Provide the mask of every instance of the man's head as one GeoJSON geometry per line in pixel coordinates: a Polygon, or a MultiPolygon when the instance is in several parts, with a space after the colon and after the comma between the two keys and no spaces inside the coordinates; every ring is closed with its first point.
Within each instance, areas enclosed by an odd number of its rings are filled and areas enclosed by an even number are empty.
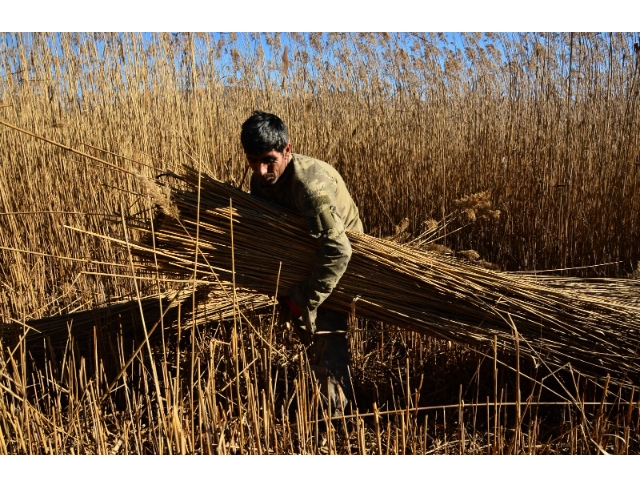
{"type": "Polygon", "coordinates": [[[252,116],[242,124],[241,141],[249,164],[252,170],[260,179],[263,186],[273,185],[283,173],[289,161],[291,153],[291,147],[286,127],[283,121],[275,115],[259,111],[255,111],[252,116]]]}

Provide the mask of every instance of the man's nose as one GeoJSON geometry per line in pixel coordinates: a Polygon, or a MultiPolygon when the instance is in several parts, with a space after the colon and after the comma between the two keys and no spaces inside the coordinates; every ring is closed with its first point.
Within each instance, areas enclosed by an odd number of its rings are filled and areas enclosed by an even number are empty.
{"type": "Polygon", "coordinates": [[[261,176],[263,176],[267,174],[268,172],[268,165],[266,164],[260,164],[260,169],[259,167],[260,175],[261,176]]]}

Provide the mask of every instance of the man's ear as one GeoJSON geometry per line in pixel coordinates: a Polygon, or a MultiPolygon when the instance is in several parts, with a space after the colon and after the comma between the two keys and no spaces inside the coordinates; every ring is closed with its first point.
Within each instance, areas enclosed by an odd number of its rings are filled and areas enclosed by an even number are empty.
{"type": "Polygon", "coordinates": [[[283,154],[285,157],[285,159],[288,159],[292,151],[292,147],[291,142],[288,142],[284,148],[283,149],[283,154]]]}

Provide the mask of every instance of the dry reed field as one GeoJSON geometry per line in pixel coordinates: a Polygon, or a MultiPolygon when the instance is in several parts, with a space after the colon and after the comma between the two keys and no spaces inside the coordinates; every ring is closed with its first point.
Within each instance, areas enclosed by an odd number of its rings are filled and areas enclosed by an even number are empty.
{"type": "MultiPolygon", "coordinates": [[[[61,454],[632,454],[640,452],[640,424],[637,365],[640,241],[640,51],[637,33],[476,34],[167,34],[7,33],[0,38],[0,453],[61,454]],[[239,139],[240,125],[256,108],[278,114],[288,124],[294,151],[328,161],[341,172],[359,208],[367,235],[355,240],[357,249],[382,249],[372,259],[419,261],[427,252],[456,269],[471,269],[459,279],[460,302],[475,299],[464,279],[483,272],[487,282],[549,290],[583,304],[563,311],[556,356],[529,354],[523,328],[535,329],[536,308],[515,318],[518,330],[464,331],[439,308],[414,327],[398,305],[406,297],[380,293],[372,305],[345,300],[336,292],[336,306],[351,307],[349,334],[355,403],[347,415],[332,418],[311,378],[305,348],[271,299],[290,277],[276,268],[265,272],[234,254],[240,272],[261,280],[260,293],[232,273],[205,272],[210,264],[187,259],[190,241],[158,252],[155,246],[179,237],[178,220],[170,219],[178,193],[196,209],[207,205],[186,190],[196,181],[219,181],[248,192],[248,174],[239,139]],[[572,335],[576,315],[605,346],[595,352],[572,335]]],[[[368,279],[352,282],[375,295],[376,273],[356,259],[353,268],[368,279]]],[[[202,246],[213,245],[216,228],[202,226],[202,246]]],[[[540,303],[552,317],[559,300],[540,303]]],[[[483,318],[466,314],[467,321],[480,329],[483,318]]]]}

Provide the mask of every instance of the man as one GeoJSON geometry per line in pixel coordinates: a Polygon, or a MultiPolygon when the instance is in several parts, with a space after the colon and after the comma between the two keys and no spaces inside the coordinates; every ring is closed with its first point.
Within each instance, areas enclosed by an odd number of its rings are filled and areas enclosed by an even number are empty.
{"type": "Polygon", "coordinates": [[[241,140],[249,165],[253,173],[251,179],[251,193],[257,197],[297,212],[305,217],[309,234],[320,241],[311,272],[307,278],[290,290],[288,295],[279,297],[279,301],[289,307],[291,315],[311,339],[310,357],[313,370],[323,392],[334,408],[344,408],[352,397],[349,370],[350,362],[346,335],[347,327],[347,315],[319,307],[329,296],[346,270],[351,254],[351,246],[345,231],[364,232],[356,205],[353,201],[340,174],[327,163],[313,158],[293,153],[286,126],[280,118],[272,114],[257,111],[242,124],[241,140]]]}

